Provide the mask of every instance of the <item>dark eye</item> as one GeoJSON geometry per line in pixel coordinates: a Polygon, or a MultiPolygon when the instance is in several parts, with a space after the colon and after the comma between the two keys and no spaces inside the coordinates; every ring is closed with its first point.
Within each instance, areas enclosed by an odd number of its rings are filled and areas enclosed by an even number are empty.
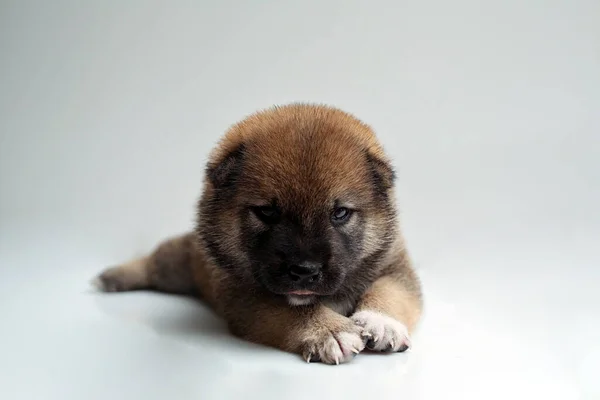
{"type": "Polygon", "coordinates": [[[257,207],[252,207],[252,210],[257,217],[261,220],[266,223],[276,223],[279,218],[280,214],[279,210],[273,206],[259,206],[257,207]]]}
{"type": "Polygon", "coordinates": [[[333,222],[338,223],[342,223],[348,220],[351,215],[351,210],[347,208],[343,207],[337,207],[333,212],[331,217],[333,222]]]}

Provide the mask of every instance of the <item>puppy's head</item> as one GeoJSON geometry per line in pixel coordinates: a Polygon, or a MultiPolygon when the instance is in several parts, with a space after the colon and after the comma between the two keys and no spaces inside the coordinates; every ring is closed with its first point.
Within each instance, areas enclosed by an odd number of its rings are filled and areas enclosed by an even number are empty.
{"type": "Polygon", "coordinates": [[[394,174],[382,150],[370,128],[352,116],[337,109],[321,106],[296,104],[271,109],[254,114],[232,127],[212,154],[207,169],[205,188],[199,204],[198,230],[208,253],[218,265],[245,280],[259,285],[275,295],[286,296],[289,302],[296,305],[308,304],[322,297],[331,296],[344,289],[349,277],[372,274],[373,260],[385,252],[395,237],[395,207],[392,193],[394,174]]]}

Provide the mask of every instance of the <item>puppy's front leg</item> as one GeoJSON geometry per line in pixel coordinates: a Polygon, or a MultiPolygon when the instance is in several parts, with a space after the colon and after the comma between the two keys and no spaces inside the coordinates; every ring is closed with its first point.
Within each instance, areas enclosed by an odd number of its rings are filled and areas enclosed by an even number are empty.
{"type": "Polygon", "coordinates": [[[375,281],[365,293],[359,302],[356,312],[351,316],[351,320],[363,329],[363,335],[368,338],[367,349],[384,352],[403,352],[411,346],[410,337],[421,315],[422,303],[419,283],[412,270],[408,269],[402,274],[384,276],[375,281]]]}
{"type": "Polygon", "coordinates": [[[230,307],[234,304],[226,305],[225,317],[228,321],[229,329],[236,335],[247,340],[301,355],[307,362],[318,361],[329,364],[338,364],[348,362],[365,347],[362,335],[362,329],[349,319],[321,305],[291,307],[284,303],[278,303],[266,299],[260,300],[245,301],[244,307],[230,307]]]}

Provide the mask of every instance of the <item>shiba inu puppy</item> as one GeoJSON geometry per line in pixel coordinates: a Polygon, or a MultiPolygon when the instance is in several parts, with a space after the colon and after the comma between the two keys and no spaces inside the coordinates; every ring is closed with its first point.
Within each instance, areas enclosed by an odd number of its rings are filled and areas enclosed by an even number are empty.
{"type": "Polygon", "coordinates": [[[196,231],[164,241],[148,256],[107,269],[95,280],[101,291],[114,292],[146,289],[199,296],[226,320],[231,332],[244,339],[299,354],[306,360],[335,364],[347,362],[364,349],[385,352],[401,352],[410,347],[409,337],[419,320],[422,308],[421,286],[410,262],[398,224],[394,190],[394,170],[371,128],[353,116],[338,109],[322,105],[292,104],[257,112],[231,127],[211,154],[206,170],[205,184],[197,207],[196,231]]]}

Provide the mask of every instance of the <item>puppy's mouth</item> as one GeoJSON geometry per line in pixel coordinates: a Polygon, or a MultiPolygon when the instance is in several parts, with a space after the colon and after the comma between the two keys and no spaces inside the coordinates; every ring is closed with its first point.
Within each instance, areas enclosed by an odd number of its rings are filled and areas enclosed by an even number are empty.
{"type": "Polygon", "coordinates": [[[299,296],[313,296],[317,294],[317,293],[314,292],[309,290],[295,290],[287,293],[288,295],[299,296]]]}
{"type": "Polygon", "coordinates": [[[298,290],[296,291],[288,292],[286,296],[289,305],[294,306],[305,306],[314,303],[318,295],[314,292],[306,290],[298,290]]]}

